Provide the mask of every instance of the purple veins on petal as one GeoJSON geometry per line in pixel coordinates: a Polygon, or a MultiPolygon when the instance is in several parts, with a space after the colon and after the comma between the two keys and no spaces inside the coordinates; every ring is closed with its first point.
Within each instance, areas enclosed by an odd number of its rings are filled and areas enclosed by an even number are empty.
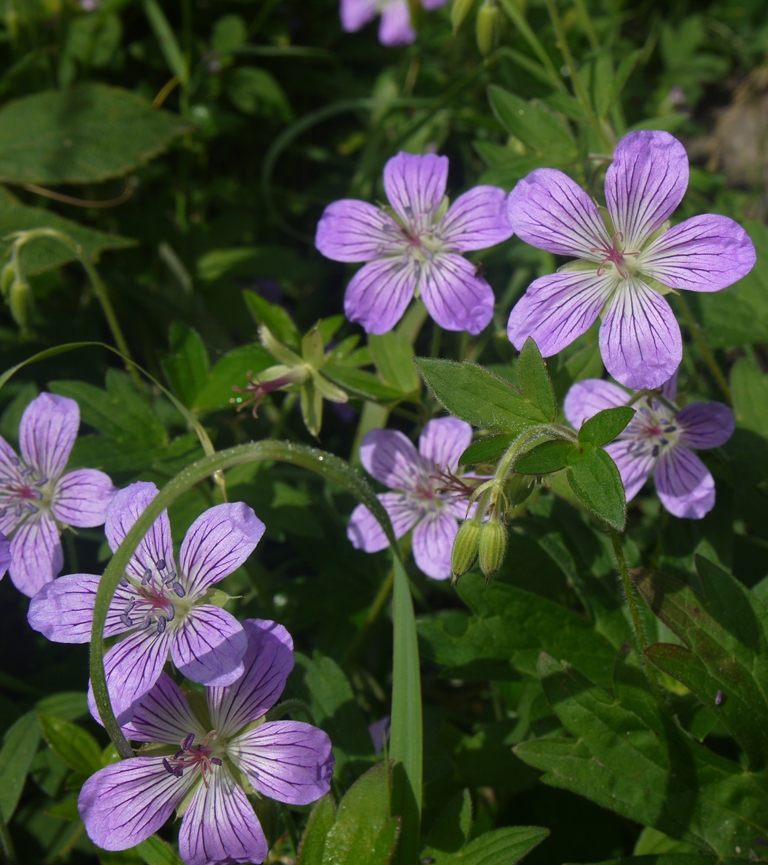
{"type": "Polygon", "coordinates": [[[507,197],[501,188],[490,186],[478,186],[459,196],[449,209],[440,224],[440,235],[453,250],[463,252],[488,248],[509,239],[513,234],[507,214],[507,197]]]}
{"type": "Polygon", "coordinates": [[[242,626],[232,615],[217,607],[204,604],[193,607],[175,630],[170,646],[171,656],[176,667],[186,676],[194,681],[212,685],[227,685],[238,679],[242,673],[242,661],[247,645],[247,638],[242,626]]]}
{"type": "Polygon", "coordinates": [[[664,452],[660,457],[655,469],[654,476],[658,494],[665,508],[675,516],[692,519],[702,519],[715,505],[715,486],[713,477],[702,461],[693,452],[683,445],[679,445],[664,452]]]}
{"type": "Polygon", "coordinates": [[[433,261],[423,267],[421,284],[422,298],[431,317],[444,329],[454,331],[465,330],[474,335],[479,334],[490,322],[493,316],[494,296],[492,289],[484,279],[476,275],[476,268],[462,256],[450,253],[443,253],[435,256],[433,261]]]}
{"type": "Polygon", "coordinates": [[[391,0],[382,10],[378,34],[379,41],[390,48],[410,44],[416,40],[416,32],[410,24],[410,12],[408,0],[391,0]]]}
{"type": "Polygon", "coordinates": [[[452,574],[450,561],[453,542],[458,531],[458,524],[456,518],[450,513],[445,511],[426,515],[414,529],[413,538],[413,548],[414,558],[419,569],[432,578],[438,580],[448,579],[452,574]]]}
{"type": "Polygon", "coordinates": [[[33,597],[45,584],[51,582],[60,572],[63,566],[63,555],[58,530],[53,519],[44,512],[36,519],[28,519],[17,528],[11,540],[10,550],[11,560],[9,570],[11,579],[16,588],[29,597],[33,597]]]}
{"type": "Polygon", "coordinates": [[[30,402],[22,416],[19,429],[19,444],[24,462],[42,476],[50,478],[59,478],[64,470],[77,435],[80,421],[79,407],[75,400],[49,393],[43,393],[30,402]]]}
{"type": "Polygon", "coordinates": [[[449,161],[447,157],[428,154],[421,156],[400,152],[386,163],[384,170],[384,186],[388,200],[402,221],[413,230],[431,222],[443,199],[446,190],[449,161]]]}
{"type": "Polygon", "coordinates": [[[735,429],[735,419],[733,413],[729,407],[719,402],[704,403],[698,402],[689,404],[676,415],[676,420],[681,425],[680,439],[681,443],[693,449],[706,449],[718,447],[726,443],[732,435],[735,429]]]}
{"type": "Polygon", "coordinates": [[[351,321],[361,324],[368,333],[380,335],[390,331],[403,315],[414,294],[419,276],[419,266],[406,256],[380,258],[370,262],[357,272],[347,287],[344,300],[344,309],[346,317],[351,321]]]}

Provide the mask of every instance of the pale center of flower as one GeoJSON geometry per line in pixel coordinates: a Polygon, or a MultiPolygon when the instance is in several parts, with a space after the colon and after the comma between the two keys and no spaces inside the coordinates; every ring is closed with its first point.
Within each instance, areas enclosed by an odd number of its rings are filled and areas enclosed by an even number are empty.
{"type": "Polygon", "coordinates": [[[145,570],[140,583],[133,578],[123,577],[119,583],[132,597],[119,618],[126,627],[136,627],[141,631],[154,625],[158,634],[162,634],[168,625],[178,617],[177,621],[181,621],[191,607],[186,590],[179,580],[176,572],[168,568],[164,559],[159,559],[153,567],[145,570]]]}
{"type": "Polygon", "coordinates": [[[216,731],[210,731],[205,737],[202,743],[194,746],[195,734],[190,732],[180,744],[180,749],[171,757],[163,758],[163,765],[167,772],[176,777],[182,777],[185,770],[189,769],[193,771],[197,770],[201,772],[203,783],[208,787],[208,776],[213,771],[213,767],[222,765],[222,759],[216,755],[219,749],[208,743],[216,739],[218,735],[216,731]]]}
{"type": "Polygon", "coordinates": [[[657,458],[664,448],[677,443],[681,430],[675,419],[667,414],[655,403],[651,408],[640,407],[627,430],[635,442],[627,449],[636,456],[644,456],[650,453],[652,457],[657,458]]]}
{"type": "Polygon", "coordinates": [[[623,278],[628,278],[636,269],[635,264],[631,257],[639,256],[639,251],[628,251],[623,248],[623,232],[616,232],[613,238],[611,246],[592,247],[589,251],[603,255],[597,271],[597,276],[602,276],[605,271],[615,270],[623,278]]]}
{"type": "Polygon", "coordinates": [[[33,467],[27,467],[15,456],[10,458],[16,470],[10,477],[0,477],[0,519],[11,511],[18,522],[28,518],[34,518],[42,512],[49,510],[54,486],[47,477],[38,476],[33,467]]]}
{"type": "Polygon", "coordinates": [[[469,498],[474,488],[469,486],[451,471],[436,465],[426,467],[417,475],[411,496],[426,513],[439,513],[449,501],[457,500],[461,498],[469,498]]]}

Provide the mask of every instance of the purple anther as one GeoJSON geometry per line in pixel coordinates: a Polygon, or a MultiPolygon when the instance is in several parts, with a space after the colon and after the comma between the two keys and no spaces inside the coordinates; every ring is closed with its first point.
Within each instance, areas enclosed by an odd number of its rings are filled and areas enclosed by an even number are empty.
{"type": "Polygon", "coordinates": [[[136,600],[131,600],[124,609],[123,612],[126,615],[130,614],[130,613],[136,605],[136,600]]]}
{"type": "Polygon", "coordinates": [[[194,741],[195,736],[194,733],[189,733],[181,743],[182,752],[189,750],[189,749],[194,741]]]}
{"type": "Polygon", "coordinates": [[[126,614],[122,614],[120,617],[120,621],[128,628],[134,627],[134,623],[130,616],[126,614]]]}
{"type": "Polygon", "coordinates": [[[166,564],[165,560],[161,558],[155,563],[157,571],[161,571],[166,568],[166,564]]]}
{"type": "Polygon", "coordinates": [[[34,505],[27,501],[26,506],[27,510],[31,513],[38,513],[38,508],[34,505]]]}
{"type": "Polygon", "coordinates": [[[16,504],[15,509],[15,516],[18,518],[22,516],[23,510],[21,504],[16,504]]]}
{"type": "Polygon", "coordinates": [[[148,582],[151,577],[152,573],[150,569],[148,567],[144,572],[141,583],[144,585],[148,582]]]}
{"type": "Polygon", "coordinates": [[[157,624],[156,629],[158,634],[162,634],[166,628],[167,622],[166,618],[164,616],[160,615],[157,620],[157,624]]]}
{"type": "Polygon", "coordinates": [[[23,477],[27,477],[31,474],[32,474],[34,470],[32,467],[28,467],[21,471],[22,478],[23,477]]]}
{"type": "Polygon", "coordinates": [[[150,615],[146,615],[140,627],[140,630],[144,630],[148,628],[151,624],[152,620],[150,615]]]}
{"type": "Polygon", "coordinates": [[[169,761],[165,758],[163,758],[162,761],[164,767],[169,774],[175,775],[175,768],[170,765],[169,761]]]}
{"type": "Polygon", "coordinates": [[[211,757],[210,760],[211,764],[219,766],[222,765],[222,760],[216,757],[211,757]]]}
{"type": "Polygon", "coordinates": [[[20,462],[19,458],[14,455],[10,457],[11,462],[16,466],[22,465],[21,464],[21,460],[20,462]]]}
{"type": "Polygon", "coordinates": [[[44,484],[48,483],[49,479],[45,477],[35,481],[33,485],[37,487],[43,486],[44,484]]]}
{"type": "Polygon", "coordinates": [[[167,609],[165,615],[165,619],[169,622],[173,620],[175,616],[175,609],[172,604],[168,604],[167,609]]]}
{"type": "Polygon", "coordinates": [[[718,690],[716,694],[715,699],[714,701],[716,706],[720,706],[722,704],[723,700],[724,699],[722,690],[718,690]]]}
{"type": "Polygon", "coordinates": [[[174,582],[172,588],[179,598],[185,598],[186,592],[183,586],[178,582],[174,582]]]}
{"type": "Polygon", "coordinates": [[[127,578],[126,577],[122,577],[119,582],[119,585],[124,588],[129,586],[130,584],[127,578]]]}
{"type": "Polygon", "coordinates": [[[183,765],[179,764],[175,767],[175,768],[174,772],[175,776],[179,778],[183,776],[183,765]]]}

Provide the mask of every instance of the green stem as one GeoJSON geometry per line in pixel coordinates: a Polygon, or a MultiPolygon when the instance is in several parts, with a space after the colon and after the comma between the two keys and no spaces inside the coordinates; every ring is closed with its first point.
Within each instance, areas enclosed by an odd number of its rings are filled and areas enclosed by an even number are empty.
{"type": "Polygon", "coordinates": [[[355,657],[373,624],[375,623],[392,591],[394,580],[394,570],[391,568],[385,580],[382,584],[369,610],[364,623],[345,655],[342,661],[342,665],[345,666],[355,657]]]}
{"type": "Polygon", "coordinates": [[[732,393],[727,381],[705,341],[698,326],[683,297],[678,294],[677,301],[681,310],[687,326],[703,357],[713,376],[725,397],[729,405],[733,406],[733,398],[732,393]]]}
{"type": "Polygon", "coordinates": [[[551,82],[556,89],[563,93],[568,93],[567,88],[541,42],[529,25],[522,11],[517,4],[516,0],[500,0],[503,10],[529,45],[549,75],[551,82]]]}
{"type": "Polygon", "coordinates": [[[15,851],[10,833],[4,820],[0,814],[0,849],[2,847],[3,857],[7,865],[16,865],[17,861],[15,851]]]}
{"type": "Polygon", "coordinates": [[[597,50],[600,46],[589,13],[583,0],[575,0],[575,6],[582,20],[588,40],[592,49],[597,50]]]}

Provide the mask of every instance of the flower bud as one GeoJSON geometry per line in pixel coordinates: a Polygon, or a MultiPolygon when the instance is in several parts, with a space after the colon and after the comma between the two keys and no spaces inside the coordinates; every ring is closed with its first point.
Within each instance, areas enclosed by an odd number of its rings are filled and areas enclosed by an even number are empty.
{"type": "Polygon", "coordinates": [[[8,299],[11,313],[13,318],[22,330],[26,330],[28,324],[31,311],[32,301],[32,295],[29,283],[22,279],[16,279],[13,283],[10,288],[8,299]]]}
{"type": "Polygon", "coordinates": [[[12,285],[16,277],[16,268],[12,262],[8,262],[3,268],[0,274],[0,290],[3,296],[7,298],[12,285]]]}
{"type": "Polygon", "coordinates": [[[454,36],[469,13],[476,0],[453,0],[450,15],[454,36]]]}
{"type": "Polygon", "coordinates": [[[455,585],[460,577],[470,569],[478,554],[479,542],[483,524],[477,519],[471,519],[463,522],[460,526],[454,541],[451,554],[451,567],[453,574],[452,584],[455,585]]]}
{"type": "Polygon", "coordinates": [[[529,476],[513,473],[505,488],[505,495],[510,508],[513,508],[526,500],[530,495],[533,489],[531,476],[529,476]]]}
{"type": "Polygon", "coordinates": [[[482,525],[479,540],[479,561],[481,569],[486,578],[486,585],[491,577],[499,570],[505,558],[507,541],[507,529],[499,520],[492,519],[482,525]]]}
{"type": "Polygon", "coordinates": [[[501,12],[494,0],[485,0],[478,11],[476,22],[476,39],[479,51],[484,56],[488,55],[497,45],[500,37],[501,19],[501,12]]]}

